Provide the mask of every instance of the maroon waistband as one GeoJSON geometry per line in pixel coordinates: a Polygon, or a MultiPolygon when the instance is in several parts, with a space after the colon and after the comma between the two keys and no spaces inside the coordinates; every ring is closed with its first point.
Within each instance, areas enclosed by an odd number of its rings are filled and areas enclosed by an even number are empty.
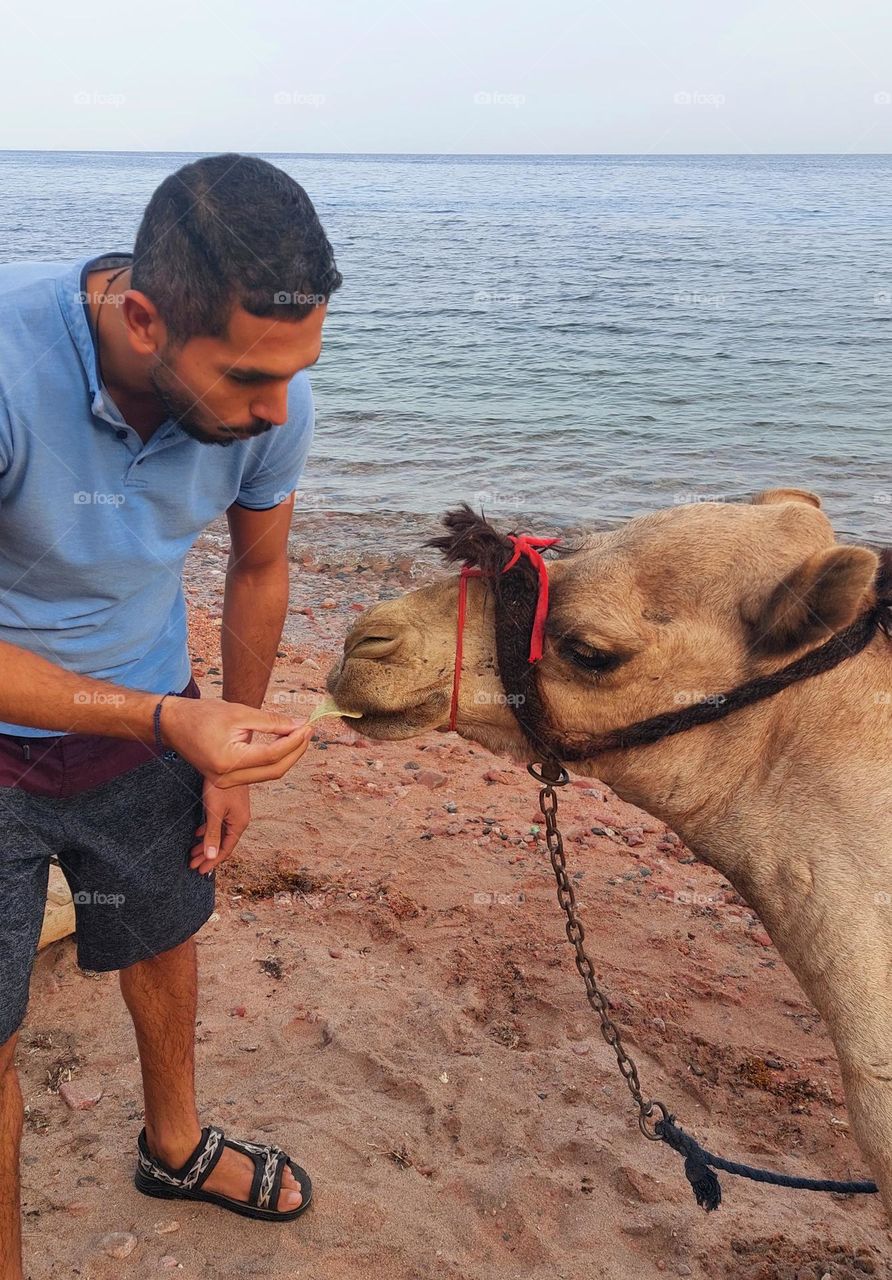
{"type": "MultiPolygon", "coordinates": [[[[0,733],[0,787],[15,787],[33,794],[57,797],[72,795],[99,785],[161,754],[156,746],[138,740],[79,733],[33,737],[0,733]]],[[[201,692],[193,676],[178,696],[200,698],[201,692]]]]}

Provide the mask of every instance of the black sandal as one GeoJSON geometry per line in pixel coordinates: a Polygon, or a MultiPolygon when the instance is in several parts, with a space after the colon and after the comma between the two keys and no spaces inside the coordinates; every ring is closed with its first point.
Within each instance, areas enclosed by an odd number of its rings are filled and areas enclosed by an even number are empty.
{"type": "Polygon", "coordinates": [[[226,1138],[222,1130],[214,1126],[203,1128],[199,1143],[181,1167],[175,1170],[149,1152],[145,1127],[138,1136],[138,1163],[134,1181],[138,1190],[147,1195],[168,1199],[180,1198],[213,1203],[248,1217],[270,1221],[295,1219],[311,1204],[312,1186],[309,1175],[277,1146],[255,1144],[226,1138]],[[248,1156],[254,1161],[255,1170],[248,1200],[242,1201],[214,1192],[201,1190],[227,1146],[248,1156]],[[286,1164],[298,1182],[302,1200],[295,1210],[282,1211],[269,1207],[277,1204],[286,1164]]]}

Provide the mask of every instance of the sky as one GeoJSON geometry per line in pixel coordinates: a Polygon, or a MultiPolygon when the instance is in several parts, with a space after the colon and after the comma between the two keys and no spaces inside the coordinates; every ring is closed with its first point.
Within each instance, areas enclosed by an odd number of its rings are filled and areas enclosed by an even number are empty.
{"type": "Polygon", "coordinates": [[[887,152],[892,131],[892,5],[883,0],[557,0],[316,0],[156,0],[148,6],[93,0],[84,8],[65,0],[19,0],[6,7],[0,58],[0,149],[283,152],[640,154],[815,152],[887,152]]]}

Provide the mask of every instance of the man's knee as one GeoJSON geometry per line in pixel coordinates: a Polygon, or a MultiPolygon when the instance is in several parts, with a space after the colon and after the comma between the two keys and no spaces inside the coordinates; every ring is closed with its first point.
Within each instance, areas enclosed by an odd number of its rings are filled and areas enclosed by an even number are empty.
{"type": "Polygon", "coordinates": [[[188,962],[196,948],[196,936],[192,935],[182,942],[166,950],[133,963],[118,970],[119,977],[124,978],[128,975],[138,975],[147,973],[156,968],[160,968],[181,962],[188,962]]]}

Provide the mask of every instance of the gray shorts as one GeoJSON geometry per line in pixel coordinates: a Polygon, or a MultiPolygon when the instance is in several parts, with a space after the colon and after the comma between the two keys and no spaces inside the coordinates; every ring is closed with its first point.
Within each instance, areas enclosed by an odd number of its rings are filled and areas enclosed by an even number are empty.
{"type": "Polygon", "coordinates": [[[204,820],[201,772],[174,752],[172,760],[158,756],[88,790],[62,797],[35,795],[16,787],[0,786],[0,1045],[18,1029],[27,1009],[30,977],[43,919],[51,854],[56,855],[72,892],[76,916],[77,963],[81,968],[93,971],[117,970],[172,948],[198,931],[214,910],[216,872],[206,876],[188,866],[196,829],[204,820]]]}

